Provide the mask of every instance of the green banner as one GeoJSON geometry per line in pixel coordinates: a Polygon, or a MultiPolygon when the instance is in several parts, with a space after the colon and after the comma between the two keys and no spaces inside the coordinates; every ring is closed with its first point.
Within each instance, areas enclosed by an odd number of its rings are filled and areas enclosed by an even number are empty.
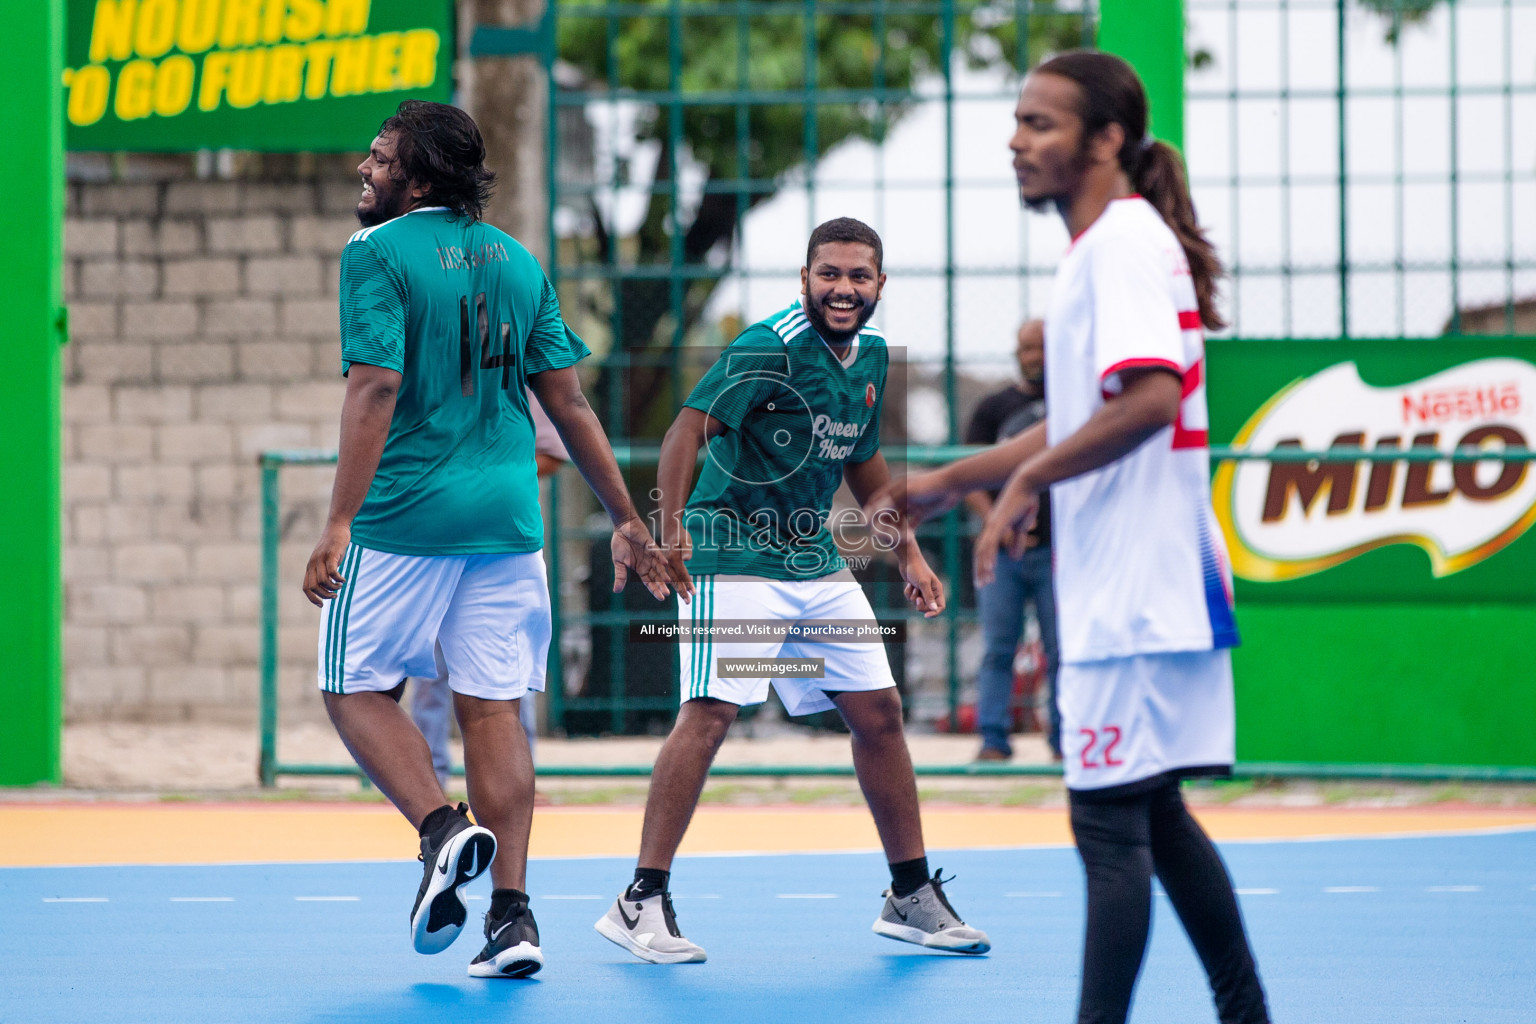
{"type": "MultiPolygon", "coordinates": [[[[1315,462],[1229,462],[1217,467],[1212,496],[1231,556],[1240,604],[1253,600],[1303,603],[1410,601],[1454,603],[1532,602],[1536,597],[1536,467],[1527,462],[1378,462],[1345,458],[1315,462]]],[[[1261,451],[1290,447],[1316,451],[1341,448],[1382,452],[1470,447],[1490,451],[1536,445],[1536,338],[1470,338],[1321,341],[1217,341],[1209,343],[1211,440],[1261,451]]]]}
{"type": "Polygon", "coordinates": [[[358,150],[365,147],[370,132],[406,98],[449,100],[454,43],[451,0],[68,0],[66,66],[63,77],[67,148],[74,150],[174,151],[229,148],[274,152],[358,150]]]}

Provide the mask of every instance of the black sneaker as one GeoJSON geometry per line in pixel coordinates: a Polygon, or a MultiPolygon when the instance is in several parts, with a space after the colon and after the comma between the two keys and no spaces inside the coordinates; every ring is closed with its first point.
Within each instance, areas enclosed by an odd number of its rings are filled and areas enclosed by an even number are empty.
{"type": "Polygon", "coordinates": [[[496,854],[496,839],[490,831],[469,821],[466,804],[460,803],[457,814],[439,835],[422,837],[420,859],[424,864],[424,876],[410,917],[413,945],[417,952],[428,954],[440,953],[455,940],[466,922],[468,913],[461,887],[485,872],[496,854]]]}
{"type": "Polygon", "coordinates": [[[485,914],[484,930],[487,940],[486,945],[468,966],[468,974],[473,977],[488,978],[524,978],[538,972],[543,965],[538,929],[534,916],[525,900],[513,903],[502,918],[493,920],[490,913],[485,914]]]}

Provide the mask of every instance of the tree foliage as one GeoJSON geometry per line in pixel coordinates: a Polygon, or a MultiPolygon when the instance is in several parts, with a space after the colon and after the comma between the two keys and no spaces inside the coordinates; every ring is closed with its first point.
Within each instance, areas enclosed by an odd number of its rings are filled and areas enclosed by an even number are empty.
{"type": "MultiPolygon", "coordinates": [[[[847,2],[804,8],[777,0],[719,3],[708,0],[629,0],[621,11],[651,8],[655,13],[619,15],[594,6],[560,12],[558,56],[586,76],[588,91],[611,87],[620,95],[650,99],[638,127],[638,141],[659,144],[661,157],[645,217],[634,239],[618,239],[594,203],[591,212],[596,258],[604,258],[613,246],[623,246],[626,263],[666,267],[672,263],[670,170],[674,159],[703,169],[707,185],[693,209],[679,209],[682,264],[720,266],[720,251],[732,238],[740,215],[773,195],[786,173],[807,168],[838,144],[853,138],[879,140],[911,108],[910,91],[924,79],[943,72],[946,51],[975,68],[1035,63],[1043,53],[1083,44],[1085,20],[1080,12],[1053,13],[1047,8],[1031,15],[1022,48],[1015,3],[957,1],[947,40],[939,3],[890,0],[884,4],[847,2]],[[816,103],[814,120],[808,116],[806,90],[841,93],[840,102],[816,103]],[[669,107],[661,93],[720,100],[669,107]],[[677,132],[670,120],[680,110],[677,132]]],[[[670,342],[670,331],[657,331],[670,311],[670,286],[653,275],[626,276],[612,284],[623,312],[615,347],[632,351],[670,342]]],[[[685,290],[683,328],[696,317],[720,278],[715,272],[690,280],[685,290]]]]}

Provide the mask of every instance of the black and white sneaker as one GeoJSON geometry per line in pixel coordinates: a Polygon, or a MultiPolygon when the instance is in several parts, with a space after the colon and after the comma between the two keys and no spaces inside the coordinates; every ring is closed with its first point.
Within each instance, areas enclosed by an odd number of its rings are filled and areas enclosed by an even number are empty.
{"type": "Polygon", "coordinates": [[[659,891],[635,900],[627,889],[593,926],[600,934],[644,960],[660,964],[706,962],[705,950],[683,937],[677,924],[669,893],[659,891]]]}
{"type": "Polygon", "coordinates": [[[485,872],[496,854],[496,839],[488,829],[474,824],[467,817],[468,807],[461,802],[456,814],[446,829],[438,835],[421,837],[421,859],[424,864],[424,875],[410,918],[413,946],[418,953],[434,954],[446,949],[457,937],[467,920],[469,910],[460,888],[485,872]]]}
{"type": "Polygon", "coordinates": [[[540,948],[538,928],[533,914],[525,899],[513,903],[503,917],[494,920],[489,912],[485,916],[484,930],[488,942],[467,968],[471,977],[491,978],[522,978],[530,976],[540,970],[544,962],[540,948]]]}

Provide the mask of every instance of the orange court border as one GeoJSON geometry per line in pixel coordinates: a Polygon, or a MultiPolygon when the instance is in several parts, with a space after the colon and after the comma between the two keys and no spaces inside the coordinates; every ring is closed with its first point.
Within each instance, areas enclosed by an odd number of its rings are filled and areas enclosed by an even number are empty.
{"type": "MultiPolygon", "coordinates": [[[[417,842],[413,831],[393,807],[332,804],[293,805],[108,803],[0,804],[0,867],[146,864],[302,863],[407,859],[417,842]]],[[[1430,808],[1266,808],[1192,807],[1194,814],[1217,841],[1277,841],[1536,829],[1536,810],[1453,805],[1430,808]]],[[[873,824],[865,808],[700,807],[680,852],[684,855],[729,855],[873,851],[880,849],[873,824]]],[[[932,806],[923,808],[924,830],[931,849],[1060,847],[1072,844],[1065,808],[967,808],[932,806]]],[[[638,849],[642,808],[540,807],[534,817],[529,856],[536,858],[633,857],[638,849]]]]}

